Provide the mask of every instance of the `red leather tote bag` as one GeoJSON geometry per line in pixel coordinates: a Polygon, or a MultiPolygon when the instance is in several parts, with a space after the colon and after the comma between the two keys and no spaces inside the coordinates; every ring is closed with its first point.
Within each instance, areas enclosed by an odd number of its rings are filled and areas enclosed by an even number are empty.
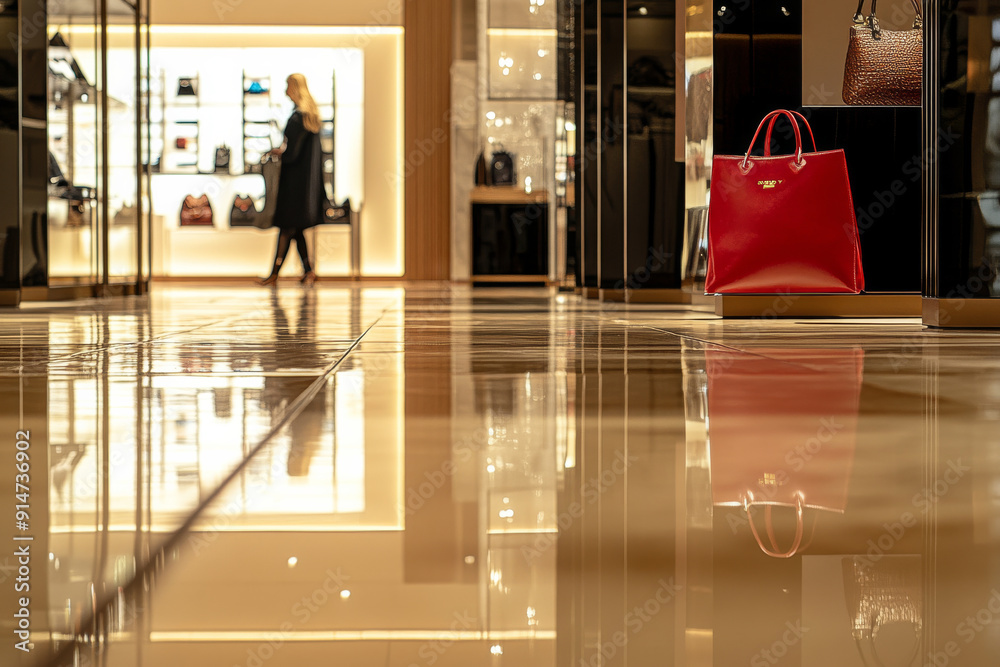
{"type": "Polygon", "coordinates": [[[764,116],[745,156],[714,156],[710,196],[706,293],[782,294],[803,293],[860,293],[864,288],[858,231],[843,149],[818,152],[811,128],[803,115],[793,111],[779,110],[764,116]],[[771,156],[770,136],[776,120],[783,115],[792,122],[796,144],[796,154],[771,156]],[[761,130],[769,120],[764,156],[751,156],[750,152],[761,130]],[[802,153],[802,137],[798,122],[808,129],[814,152],[802,153]]]}

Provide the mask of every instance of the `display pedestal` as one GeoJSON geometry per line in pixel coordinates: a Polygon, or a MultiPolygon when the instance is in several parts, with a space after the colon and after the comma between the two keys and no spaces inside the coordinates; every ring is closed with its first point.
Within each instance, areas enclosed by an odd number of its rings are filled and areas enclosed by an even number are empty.
{"type": "Polygon", "coordinates": [[[630,289],[626,291],[626,303],[635,304],[661,304],[688,305],[692,302],[690,293],[678,288],[676,289],[661,289],[654,288],[650,289],[630,289]]]}
{"type": "Polygon", "coordinates": [[[471,283],[536,283],[547,284],[549,279],[549,246],[548,193],[542,190],[527,192],[513,186],[476,186],[470,196],[472,211],[471,283]]]}
{"type": "Polygon", "coordinates": [[[1000,299],[992,298],[962,299],[922,298],[922,316],[923,324],[930,327],[951,328],[1000,328],[1000,299]]]}
{"type": "Polygon", "coordinates": [[[633,304],[660,304],[689,305],[691,301],[691,294],[680,289],[599,289],[599,300],[606,302],[633,304]]]}
{"type": "Polygon", "coordinates": [[[708,295],[701,292],[689,292],[689,302],[692,308],[692,309],[705,311],[714,312],[715,308],[715,295],[708,295]]]}
{"type": "Polygon", "coordinates": [[[884,294],[778,295],[714,295],[715,315],[725,318],[744,318],[777,319],[801,317],[852,318],[921,317],[921,298],[919,294],[905,293],[884,294]]]}
{"type": "Polygon", "coordinates": [[[626,303],[627,301],[626,291],[623,289],[598,289],[598,298],[601,302],[622,303],[626,303]]]}

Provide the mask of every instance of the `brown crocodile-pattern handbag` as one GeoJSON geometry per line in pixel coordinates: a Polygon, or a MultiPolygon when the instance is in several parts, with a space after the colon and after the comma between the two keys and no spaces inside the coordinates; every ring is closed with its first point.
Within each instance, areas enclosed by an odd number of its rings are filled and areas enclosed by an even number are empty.
{"type": "Polygon", "coordinates": [[[916,15],[911,29],[902,31],[881,30],[876,14],[876,0],[872,0],[871,13],[867,19],[862,15],[864,0],[859,0],[858,9],[853,18],[844,74],[843,97],[846,104],[890,106],[900,105],[917,106],[921,105],[923,40],[922,15],[919,0],[912,0],[916,15]]]}

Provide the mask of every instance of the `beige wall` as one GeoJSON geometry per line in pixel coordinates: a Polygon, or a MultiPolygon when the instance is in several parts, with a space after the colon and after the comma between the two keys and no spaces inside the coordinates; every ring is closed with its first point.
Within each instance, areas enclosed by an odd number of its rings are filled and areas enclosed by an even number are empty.
{"type": "Polygon", "coordinates": [[[401,26],[403,22],[402,0],[291,0],[282,2],[273,0],[152,0],[151,19],[152,24],[276,25],[349,26],[367,25],[384,26],[401,26]]]}

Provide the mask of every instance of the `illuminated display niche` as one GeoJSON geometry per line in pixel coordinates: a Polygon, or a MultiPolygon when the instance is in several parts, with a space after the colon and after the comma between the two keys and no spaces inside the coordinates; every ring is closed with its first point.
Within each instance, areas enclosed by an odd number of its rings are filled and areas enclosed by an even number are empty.
{"type": "MultiPolygon", "coordinates": [[[[272,263],[277,230],[228,226],[235,195],[251,195],[262,209],[263,176],[244,172],[244,102],[275,121],[268,132],[259,124],[252,131],[265,151],[269,142],[280,146],[282,129],[294,106],[285,94],[285,78],[294,72],[305,74],[324,120],[335,120],[335,133],[324,124],[324,150],[334,149],[333,194],[338,203],[349,197],[354,211],[360,211],[361,276],[401,276],[403,272],[403,30],[399,28],[214,27],[156,26],[152,29],[150,73],[151,101],[151,153],[153,163],[161,162],[152,176],[153,244],[153,277],[234,277],[266,275],[272,263]],[[213,207],[214,227],[179,227],[180,205],[187,194],[207,194],[213,207]],[[229,172],[214,173],[216,148],[229,147],[229,172]],[[195,95],[179,95],[179,81],[186,78],[194,79],[195,95]],[[245,97],[245,86],[256,80],[262,82],[265,93],[245,97]]],[[[323,225],[307,233],[314,264],[320,276],[348,276],[350,260],[350,234],[345,226],[323,225]]],[[[302,272],[294,249],[289,255],[282,276],[294,277],[302,272]]]]}

